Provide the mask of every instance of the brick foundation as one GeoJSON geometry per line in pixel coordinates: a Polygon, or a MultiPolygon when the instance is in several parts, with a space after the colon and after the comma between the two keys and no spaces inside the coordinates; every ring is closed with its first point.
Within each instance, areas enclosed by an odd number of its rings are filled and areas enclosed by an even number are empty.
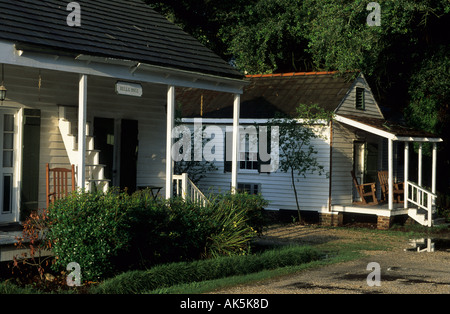
{"type": "Polygon", "coordinates": [[[391,227],[393,219],[393,217],[381,216],[377,216],[377,229],[383,230],[387,230],[391,227]]]}
{"type": "Polygon", "coordinates": [[[336,214],[323,213],[319,213],[319,221],[320,225],[325,226],[342,226],[343,222],[343,215],[342,213],[336,214]]]}

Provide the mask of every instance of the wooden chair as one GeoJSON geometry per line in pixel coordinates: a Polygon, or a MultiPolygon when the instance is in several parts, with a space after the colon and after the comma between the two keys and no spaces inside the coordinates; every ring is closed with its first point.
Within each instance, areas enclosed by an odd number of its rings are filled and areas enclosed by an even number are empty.
{"type": "Polygon", "coordinates": [[[71,169],[63,168],[50,168],[48,162],[46,165],[46,187],[47,203],[47,207],[56,200],[60,199],[68,195],[70,191],[75,191],[75,176],[74,165],[71,165],[71,169]],[[70,175],[71,185],[69,185],[69,173],[70,175]]]}
{"type": "MultiPolygon", "coordinates": [[[[382,193],[383,201],[387,201],[389,192],[388,181],[388,171],[378,171],[378,178],[380,185],[382,193]]],[[[401,198],[401,197],[404,193],[403,182],[393,183],[393,187],[394,201],[395,201],[399,203],[403,202],[401,198]]]]}
{"type": "Polygon", "coordinates": [[[355,187],[358,192],[358,193],[362,200],[362,204],[366,205],[370,205],[374,204],[374,205],[378,204],[378,200],[376,197],[376,183],[371,183],[359,184],[355,175],[354,171],[351,171],[351,173],[355,187]],[[372,197],[372,202],[368,202],[365,198],[369,196],[372,197]],[[370,190],[366,189],[369,188],[370,190]]]}

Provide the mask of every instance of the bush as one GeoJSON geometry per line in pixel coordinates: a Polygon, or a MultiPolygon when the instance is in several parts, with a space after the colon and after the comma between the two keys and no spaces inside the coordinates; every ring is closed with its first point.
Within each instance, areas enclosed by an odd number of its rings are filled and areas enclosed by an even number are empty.
{"type": "Polygon", "coordinates": [[[229,207],[230,206],[234,206],[238,208],[244,212],[246,217],[247,224],[253,228],[257,233],[261,234],[266,223],[263,213],[264,209],[269,203],[259,194],[249,194],[246,192],[242,193],[237,193],[235,194],[229,193],[217,195],[215,198],[215,202],[221,206],[229,207]]]}
{"type": "Polygon", "coordinates": [[[120,194],[112,192],[104,194],[99,192],[95,193],[74,193],[50,206],[48,215],[49,219],[49,229],[46,238],[52,242],[52,250],[56,256],[54,268],[65,268],[70,262],[76,262],[82,267],[82,280],[96,280],[112,274],[114,270],[112,259],[119,251],[127,246],[129,237],[125,231],[126,215],[129,207],[135,205],[126,194],[120,194]]]}
{"type": "Polygon", "coordinates": [[[252,221],[258,222],[256,214],[263,209],[253,209],[260,206],[262,199],[248,195],[230,196],[220,196],[211,200],[208,206],[202,207],[190,202],[186,202],[178,198],[167,200],[154,200],[146,190],[129,195],[111,189],[108,193],[76,193],[56,202],[49,209],[49,228],[47,237],[52,243],[52,250],[56,256],[55,269],[64,268],[71,262],[76,262],[81,266],[82,280],[94,281],[108,277],[119,271],[134,267],[149,267],[157,264],[181,261],[190,261],[204,257],[214,257],[223,255],[246,254],[249,249],[249,241],[255,234],[255,230],[247,222],[252,221]]]}
{"type": "Polygon", "coordinates": [[[309,247],[292,246],[279,249],[272,250],[259,254],[244,256],[234,256],[222,257],[214,259],[202,260],[189,263],[183,262],[169,264],[157,266],[145,271],[141,270],[137,270],[124,273],[105,281],[98,286],[94,287],[89,291],[92,293],[124,294],[139,293],[178,284],[216,279],[237,275],[243,275],[269,269],[273,269],[281,267],[300,265],[322,258],[320,252],[309,247]]]}

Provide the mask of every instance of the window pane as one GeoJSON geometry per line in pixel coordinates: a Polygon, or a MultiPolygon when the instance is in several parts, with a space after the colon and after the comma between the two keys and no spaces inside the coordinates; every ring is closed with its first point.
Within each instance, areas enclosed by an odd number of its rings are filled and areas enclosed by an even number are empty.
{"type": "Polygon", "coordinates": [[[4,151],[3,154],[3,167],[12,167],[13,165],[13,151],[4,151]]]}
{"type": "Polygon", "coordinates": [[[14,147],[13,148],[14,133],[4,133],[4,137],[3,146],[4,149],[13,149],[14,147]]]}
{"type": "Polygon", "coordinates": [[[14,131],[14,115],[9,114],[5,114],[4,117],[4,131],[14,131]]]}

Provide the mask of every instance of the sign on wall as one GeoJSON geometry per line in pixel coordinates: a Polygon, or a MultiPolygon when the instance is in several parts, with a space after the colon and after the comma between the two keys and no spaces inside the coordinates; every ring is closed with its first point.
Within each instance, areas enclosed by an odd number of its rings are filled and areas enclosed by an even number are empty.
{"type": "Polygon", "coordinates": [[[143,93],[143,90],[141,85],[140,84],[125,82],[118,81],[116,84],[115,89],[117,94],[122,95],[126,95],[130,96],[141,97],[143,93]]]}

